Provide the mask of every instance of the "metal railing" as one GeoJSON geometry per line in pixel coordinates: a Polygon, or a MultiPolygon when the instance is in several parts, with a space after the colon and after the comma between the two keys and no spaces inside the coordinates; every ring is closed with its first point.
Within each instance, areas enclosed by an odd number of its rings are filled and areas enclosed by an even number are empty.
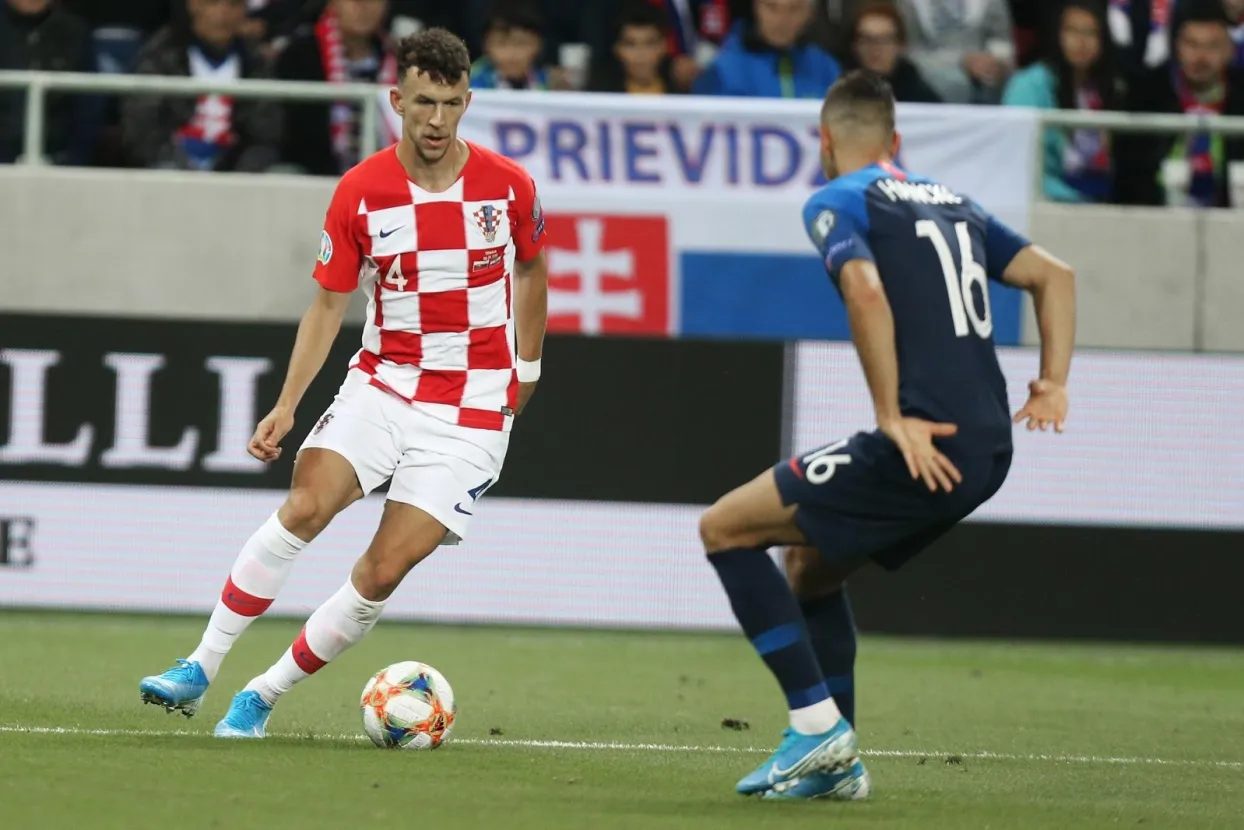
{"type": "Polygon", "coordinates": [[[1244,137],[1244,116],[1232,116],[1079,111],[1075,110],[1036,110],[1037,118],[1042,129],[1038,134],[1035,150],[1036,162],[1032,167],[1034,200],[1044,201],[1044,172],[1045,163],[1044,128],[1093,129],[1119,133],[1191,134],[1208,133],[1229,137],[1244,137]]]}
{"type": "MultiPolygon", "coordinates": [[[[29,165],[47,164],[43,153],[47,94],[51,92],[72,92],[102,94],[188,96],[209,95],[226,95],[234,98],[318,102],[348,101],[361,103],[363,111],[360,141],[361,156],[366,157],[377,150],[380,113],[375,105],[381,87],[364,84],[339,84],[251,79],[217,82],[184,77],[18,71],[0,71],[0,89],[23,90],[27,92],[23,159],[29,165]]],[[[1036,114],[1041,127],[1100,129],[1116,132],[1132,132],[1188,135],[1205,132],[1232,137],[1244,136],[1244,116],[1233,116],[1039,110],[1036,114]]],[[[1037,162],[1033,170],[1035,199],[1043,199],[1044,144],[1040,137],[1036,143],[1037,162]]]]}
{"type": "Polygon", "coordinates": [[[44,165],[47,161],[43,153],[46,115],[46,97],[49,92],[69,92],[103,94],[181,96],[222,95],[237,99],[259,99],[328,103],[345,101],[362,103],[362,123],[360,133],[360,156],[365,157],[379,150],[378,134],[380,114],[376,102],[382,87],[364,84],[332,84],[318,82],[248,79],[229,81],[209,81],[185,77],[17,71],[0,71],[0,88],[26,91],[23,160],[28,165],[44,165]]]}

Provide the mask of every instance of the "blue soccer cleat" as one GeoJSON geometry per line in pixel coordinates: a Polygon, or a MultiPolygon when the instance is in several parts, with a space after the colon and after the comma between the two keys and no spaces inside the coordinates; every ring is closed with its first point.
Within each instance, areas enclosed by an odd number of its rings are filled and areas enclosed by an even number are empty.
{"type": "Polygon", "coordinates": [[[806,800],[822,798],[830,800],[855,801],[867,799],[871,793],[871,779],[862,762],[858,758],[848,767],[834,771],[819,771],[811,773],[804,777],[777,784],[763,795],[764,800],[806,800]]]}
{"type": "Polygon", "coordinates": [[[176,666],[156,676],[145,677],[140,682],[140,699],[145,703],[163,706],[168,712],[179,711],[188,718],[195,714],[209,686],[209,682],[199,663],[179,659],[176,666]]]}
{"type": "Polygon", "coordinates": [[[840,717],[833,729],[818,735],[805,735],[789,728],[784,731],[784,739],[772,756],[753,772],[738,782],[736,789],[740,794],[749,795],[769,791],[779,784],[796,780],[820,771],[833,771],[845,767],[857,758],[857,738],[849,723],[840,717]]]}
{"type": "Polygon", "coordinates": [[[242,691],[235,696],[226,715],[216,726],[214,732],[215,737],[253,739],[265,737],[266,724],[273,708],[255,691],[242,691]]]}

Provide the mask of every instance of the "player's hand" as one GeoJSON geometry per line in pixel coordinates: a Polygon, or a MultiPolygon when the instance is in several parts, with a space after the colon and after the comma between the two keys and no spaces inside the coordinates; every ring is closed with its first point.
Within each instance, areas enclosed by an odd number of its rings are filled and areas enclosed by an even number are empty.
{"type": "Polygon", "coordinates": [[[1029,385],[1030,394],[1027,403],[1014,417],[1014,423],[1018,424],[1026,420],[1028,430],[1032,431],[1038,428],[1044,431],[1052,425],[1056,433],[1063,433],[1069,404],[1068,394],[1064,385],[1048,380],[1032,380],[1029,385]]]}
{"type": "Polygon", "coordinates": [[[537,382],[526,382],[519,384],[519,388],[516,414],[521,414],[530,400],[536,390],[537,382]]]}
{"type": "Polygon", "coordinates": [[[937,492],[939,487],[947,492],[951,492],[955,484],[962,482],[962,476],[953,463],[934,446],[933,439],[954,436],[957,432],[957,426],[953,424],[936,423],[916,418],[901,417],[880,422],[879,427],[896,445],[902,454],[913,479],[922,479],[930,492],[937,492]]]}
{"type": "Polygon", "coordinates": [[[248,445],[248,452],[254,457],[266,463],[277,460],[281,454],[280,442],[292,429],[294,422],[293,413],[281,407],[276,407],[258,425],[248,445]]]}

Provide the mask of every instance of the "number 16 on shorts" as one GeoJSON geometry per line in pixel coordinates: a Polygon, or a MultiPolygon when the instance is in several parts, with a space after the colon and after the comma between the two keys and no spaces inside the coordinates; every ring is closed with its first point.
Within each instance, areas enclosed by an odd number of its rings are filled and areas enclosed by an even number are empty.
{"type": "Polygon", "coordinates": [[[843,439],[802,457],[800,461],[804,469],[804,476],[809,484],[816,485],[824,484],[832,479],[838,467],[850,463],[851,459],[850,454],[839,452],[847,447],[850,439],[843,439]]]}

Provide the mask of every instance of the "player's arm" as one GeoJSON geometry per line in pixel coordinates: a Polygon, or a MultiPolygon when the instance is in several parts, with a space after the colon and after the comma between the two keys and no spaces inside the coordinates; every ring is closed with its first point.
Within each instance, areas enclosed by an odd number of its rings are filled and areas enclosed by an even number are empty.
{"type": "Polygon", "coordinates": [[[1076,309],[1074,272],[1071,267],[1037,245],[1029,245],[1020,251],[1003,272],[1004,282],[1032,294],[1041,341],[1041,379],[1066,386],[1074,347],[1076,309]]]}
{"type": "Polygon", "coordinates": [[[310,306],[300,321],[284,384],[275,408],[287,411],[292,417],[311,382],[319,373],[340,330],[351,295],[319,287],[310,306]]]}
{"type": "Polygon", "coordinates": [[[878,424],[902,418],[899,403],[899,378],[893,314],[875,264],[871,260],[853,259],[844,264],[839,272],[839,286],[846,308],[852,335],[872,398],[878,424]]]}
{"type": "Polygon", "coordinates": [[[1026,404],[1015,416],[1015,423],[1026,421],[1029,429],[1054,427],[1059,433],[1063,430],[1068,407],[1067,385],[1075,340],[1075,278],[1072,268],[1040,247],[1033,244],[991,216],[988,223],[986,241],[990,276],[1029,293],[1033,299],[1041,341],[1040,377],[1029,385],[1030,395],[1026,404]]]}
{"type": "Polygon", "coordinates": [[[540,375],[543,345],[547,324],[548,304],[548,266],[545,248],[545,219],[532,181],[524,175],[515,190],[515,204],[517,215],[513,231],[515,250],[515,303],[519,390],[517,409],[520,414],[533,394],[540,375]]]}
{"type": "Polygon", "coordinates": [[[300,322],[282,390],[273,409],[258,425],[248,447],[253,456],[268,463],[281,455],[280,442],[292,428],[296,410],[311,382],[320,371],[339,332],[353,291],[357,288],[363,255],[355,234],[357,206],[344,181],[335,193],[327,213],[314,275],[318,285],[315,296],[300,322]]]}

